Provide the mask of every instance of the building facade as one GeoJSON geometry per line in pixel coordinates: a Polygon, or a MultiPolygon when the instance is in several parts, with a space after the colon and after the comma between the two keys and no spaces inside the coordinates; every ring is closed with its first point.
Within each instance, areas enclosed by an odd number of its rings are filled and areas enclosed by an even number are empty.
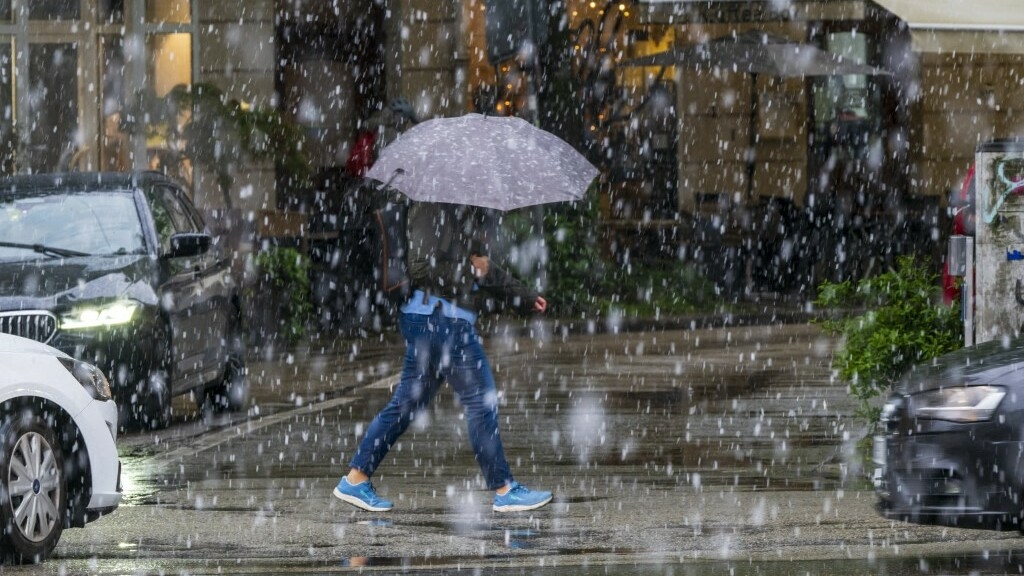
{"type": "MultiPolygon", "coordinates": [[[[579,117],[554,127],[580,133],[564,135],[583,144],[602,169],[602,211],[607,222],[671,226],[688,217],[719,219],[725,228],[746,226],[752,205],[810,220],[829,215],[831,228],[849,226],[852,234],[893,237],[910,223],[928,237],[982,140],[1022,134],[1023,16],[1006,0],[917,2],[902,0],[693,1],[679,0],[534,2],[550,32],[544,38],[564,52],[565,71],[543,69],[528,50],[496,59],[488,48],[488,5],[482,0],[342,0],[250,0],[240,3],[217,0],[0,0],[0,141],[0,158],[8,170],[161,168],[191,181],[197,203],[211,213],[226,207],[203,171],[165,153],[181,145],[131,107],[141,93],[163,97],[176,87],[211,85],[246,106],[275,108],[300,125],[307,138],[305,151],[318,174],[342,173],[358,134],[395,98],[408,99],[419,118],[457,115],[473,110],[541,116],[558,80],[569,82],[579,117]],[[741,69],[631,66],[631,59],[753,30],[815,46],[888,73],[816,77],[753,76],[741,69]]],[[[252,162],[236,169],[228,202],[239,218],[266,235],[300,235],[313,204],[282,186],[273,162],[252,162]]],[[[879,247],[833,241],[833,254],[879,247]]],[[[761,224],[761,233],[787,236],[790,228],[761,224]]]]}

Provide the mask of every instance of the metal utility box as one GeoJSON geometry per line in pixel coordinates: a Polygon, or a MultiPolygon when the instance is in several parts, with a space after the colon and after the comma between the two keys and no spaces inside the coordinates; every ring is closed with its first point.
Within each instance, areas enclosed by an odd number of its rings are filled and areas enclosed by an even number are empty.
{"type": "Polygon", "coordinates": [[[966,276],[969,265],[970,257],[968,253],[968,248],[971,238],[965,235],[955,235],[950,237],[948,246],[947,257],[947,266],[950,276],[961,277],[966,276]]]}
{"type": "Polygon", "coordinates": [[[1019,335],[1024,327],[1024,139],[991,141],[977,147],[975,160],[976,180],[975,217],[976,226],[975,259],[976,268],[975,342],[980,343],[1019,335]]]}

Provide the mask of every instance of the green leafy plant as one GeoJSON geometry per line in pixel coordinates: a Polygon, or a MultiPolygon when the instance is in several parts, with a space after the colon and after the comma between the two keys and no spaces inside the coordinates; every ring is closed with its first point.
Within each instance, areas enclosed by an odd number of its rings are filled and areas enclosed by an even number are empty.
{"type": "Polygon", "coordinates": [[[254,260],[259,276],[253,289],[269,288],[272,294],[285,296],[281,308],[280,327],[286,340],[292,345],[305,335],[307,324],[313,308],[309,298],[310,286],[310,263],[308,257],[297,249],[288,247],[272,247],[256,253],[254,260]]]}
{"type": "Polygon", "coordinates": [[[546,210],[544,219],[545,242],[548,253],[546,297],[560,313],[570,315],[595,307],[598,297],[606,291],[606,265],[601,253],[596,232],[599,220],[597,191],[592,187],[587,196],[577,203],[554,205],[546,210]]]}
{"type": "Polygon", "coordinates": [[[822,323],[828,329],[843,336],[844,342],[835,359],[840,377],[850,383],[850,390],[859,402],[858,414],[872,424],[877,421],[879,409],[873,406],[872,400],[887,391],[907,369],[916,364],[962,347],[963,330],[958,306],[946,306],[937,301],[937,277],[912,257],[901,257],[894,270],[857,282],[825,283],[819,287],[818,306],[837,310],[837,316],[822,323]]]}
{"type": "Polygon", "coordinates": [[[546,296],[558,313],[564,316],[582,316],[591,318],[613,312],[629,317],[651,317],[692,312],[715,296],[713,286],[690,264],[673,259],[639,260],[622,264],[615,262],[603,251],[598,233],[600,220],[596,188],[592,188],[586,198],[574,204],[556,205],[547,209],[544,220],[545,242],[548,252],[546,296]]]}
{"type": "Polygon", "coordinates": [[[612,276],[623,289],[605,299],[603,309],[614,308],[631,317],[654,317],[692,313],[714,297],[714,286],[691,265],[677,260],[633,265],[612,276]]]}

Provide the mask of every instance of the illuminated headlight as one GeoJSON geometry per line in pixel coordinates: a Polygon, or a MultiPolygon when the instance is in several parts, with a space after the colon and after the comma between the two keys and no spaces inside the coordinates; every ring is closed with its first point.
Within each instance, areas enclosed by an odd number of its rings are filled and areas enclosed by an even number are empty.
{"type": "Polygon", "coordinates": [[[119,301],[101,305],[77,308],[61,316],[61,328],[67,330],[83,329],[124,324],[131,321],[139,307],[138,303],[130,301],[119,301]]]}
{"type": "Polygon", "coordinates": [[[933,419],[957,422],[978,422],[990,419],[1006,394],[1003,388],[992,386],[973,386],[971,387],[956,387],[916,394],[911,397],[913,415],[922,419],[933,419]]]}
{"type": "Polygon", "coordinates": [[[109,382],[101,370],[90,364],[69,358],[60,357],[59,360],[64,367],[76,378],[93,398],[100,401],[106,401],[112,399],[112,396],[109,382]]]}

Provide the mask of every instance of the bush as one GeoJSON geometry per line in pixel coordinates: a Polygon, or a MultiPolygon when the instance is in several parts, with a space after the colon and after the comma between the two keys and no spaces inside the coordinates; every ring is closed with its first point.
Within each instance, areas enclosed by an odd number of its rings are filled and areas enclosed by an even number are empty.
{"type": "Polygon", "coordinates": [[[660,315],[690,313],[714,297],[714,287],[693,266],[677,260],[665,259],[643,261],[626,257],[624,262],[614,262],[602,251],[598,232],[600,219],[596,191],[593,187],[587,197],[576,203],[555,206],[547,209],[544,223],[546,248],[548,252],[546,296],[558,314],[564,317],[578,316],[593,317],[614,312],[629,317],[656,317],[660,315]]]}
{"type": "Polygon", "coordinates": [[[836,357],[839,376],[850,384],[851,391],[860,403],[858,414],[872,424],[877,421],[879,409],[872,406],[872,400],[888,390],[907,369],[916,364],[963,347],[963,331],[959,306],[947,306],[938,302],[938,278],[912,257],[901,257],[895,270],[858,282],[826,283],[820,286],[816,305],[839,309],[838,318],[824,322],[825,327],[843,336],[845,342],[836,357]]]}
{"type": "Polygon", "coordinates": [[[595,298],[606,291],[605,264],[602,257],[596,232],[599,219],[597,193],[592,187],[587,196],[579,202],[552,206],[546,210],[544,220],[545,242],[548,253],[546,297],[561,315],[574,315],[582,311],[594,308],[596,303],[595,298]]]}
{"type": "Polygon", "coordinates": [[[706,303],[714,298],[714,285],[701,275],[694,266],[678,261],[667,260],[659,262],[632,264],[611,276],[619,288],[600,298],[602,310],[606,312],[613,308],[628,317],[644,317],[657,318],[665,315],[686,314],[707,308],[706,303]]]}
{"type": "MultiPolygon", "coordinates": [[[[307,256],[295,248],[276,246],[256,252],[254,262],[258,272],[256,290],[261,291],[268,290],[273,297],[283,298],[279,311],[280,315],[278,328],[283,330],[283,336],[289,343],[294,344],[306,333],[306,326],[312,312],[312,305],[310,301],[310,264],[307,256]]],[[[264,293],[256,295],[269,296],[264,293]]]]}

